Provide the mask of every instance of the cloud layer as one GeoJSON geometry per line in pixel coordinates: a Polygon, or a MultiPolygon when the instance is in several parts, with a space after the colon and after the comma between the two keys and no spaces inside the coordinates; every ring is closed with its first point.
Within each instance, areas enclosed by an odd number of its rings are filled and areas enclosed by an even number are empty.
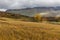
{"type": "Polygon", "coordinates": [[[29,7],[34,7],[39,6],[37,7],[42,6],[55,6],[60,5],[60,0],[0,0],[0,9],[16,9],[17,7],[17,9],[29,7]]]}

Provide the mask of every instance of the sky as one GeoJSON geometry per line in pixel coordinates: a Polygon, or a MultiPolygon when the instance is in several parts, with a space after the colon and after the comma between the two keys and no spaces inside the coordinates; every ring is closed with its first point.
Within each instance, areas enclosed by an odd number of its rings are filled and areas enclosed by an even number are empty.
{"type": "Polygon", "coordinates": [[[60,0],[0,0],[0,9],[18,9],[25,8],[29,7],[27,8],[32,7],[30,8],[35,7],[48,6],[46,7],[53,6],[60,6],[60,0]]]}

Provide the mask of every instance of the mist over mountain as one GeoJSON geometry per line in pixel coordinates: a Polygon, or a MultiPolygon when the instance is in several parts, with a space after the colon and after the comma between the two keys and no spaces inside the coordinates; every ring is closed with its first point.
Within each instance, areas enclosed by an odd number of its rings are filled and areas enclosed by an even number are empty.
{"type": "Polygon", "coordinates": [[[34,7],[34,8],[24,8],[24,9],[8,9],[6,12],[9,12],[9,13],[16,13],[16,14],[21,14],[22,15],[33,17],[35,14],[42,13],[42,12],[45,13],[45,12],[49,12],[49,15],[52,15],[53,16],[53,15],[60,15],[60,6],[57,6],[57,7],[34,7]],[[52,15],[52,14],[54,14],[52,15]]]}
{"type": "Polygon", "coordinates": [[[4,13],[7,9],[0,9],[1,12],[2,10],[4,13]]]}

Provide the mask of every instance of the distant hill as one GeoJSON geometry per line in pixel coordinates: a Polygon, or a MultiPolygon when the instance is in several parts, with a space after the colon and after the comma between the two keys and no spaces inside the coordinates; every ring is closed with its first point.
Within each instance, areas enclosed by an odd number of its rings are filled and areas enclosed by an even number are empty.
{"type": "Polygon", "coordinates": [[[0,17],[5,17],[9,18],[18,19],[22,21],[34,21],[32,17],[30,17],[18,14],[11,13],[5,12],[1,12],[0,10],[0,17]]]}

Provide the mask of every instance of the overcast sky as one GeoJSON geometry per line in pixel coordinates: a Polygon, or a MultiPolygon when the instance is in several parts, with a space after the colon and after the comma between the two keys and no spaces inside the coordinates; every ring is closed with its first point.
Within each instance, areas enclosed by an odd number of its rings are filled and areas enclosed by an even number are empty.
{"type": "Polygon", "coordinates": [[[37,7],[42,6],[55,6],[60,5],[60,0],[0,0],[0,9],[19,9],[29,7],[34,7],[39,6],[37,7]]]}

